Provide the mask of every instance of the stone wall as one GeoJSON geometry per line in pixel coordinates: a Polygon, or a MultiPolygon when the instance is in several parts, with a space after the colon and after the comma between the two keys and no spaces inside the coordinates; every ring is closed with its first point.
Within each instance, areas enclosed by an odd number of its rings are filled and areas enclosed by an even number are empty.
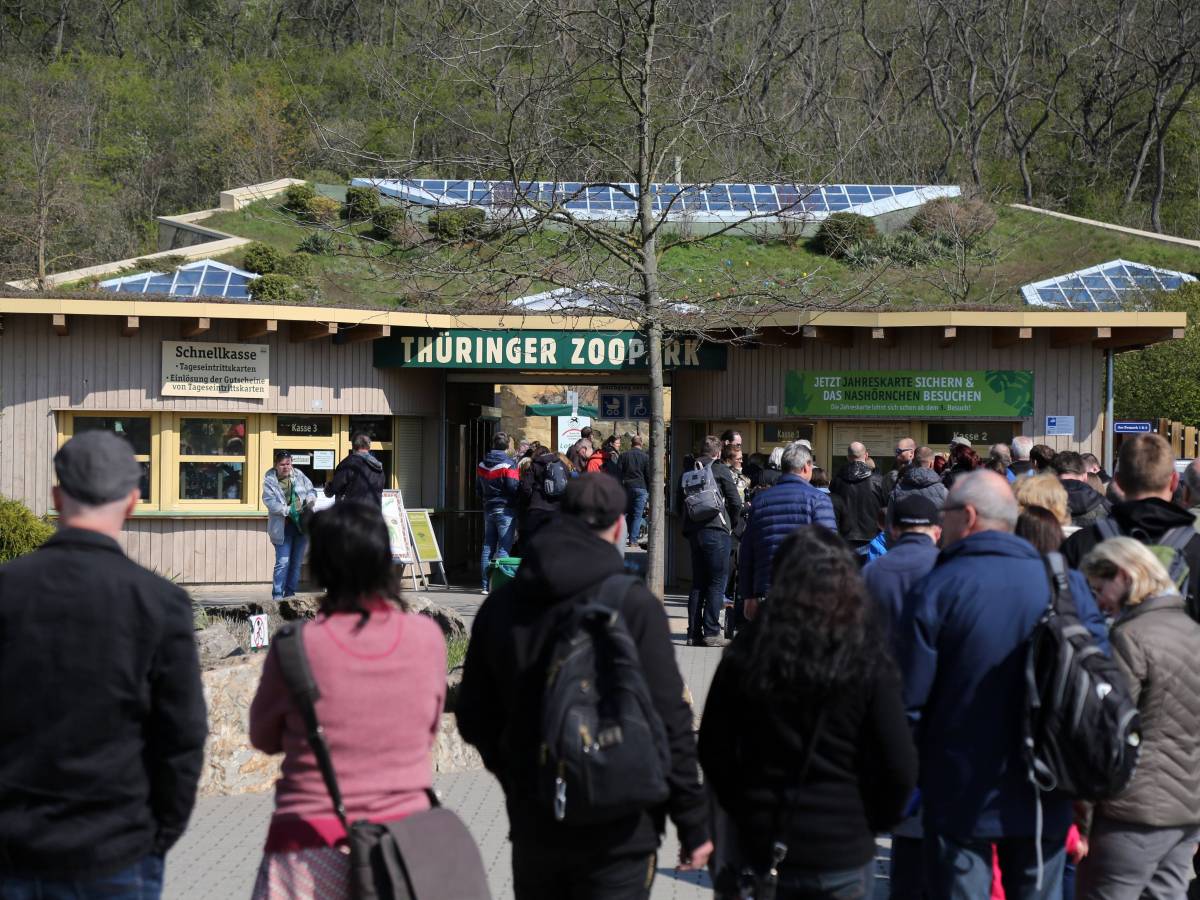
{"type": "MultiPolygon", "coordinates": [[[[282,755],[268,756],[252,748],[248,736],[249,709],[260,679],[265,653],[236,659],[202,673],[210,730],[205,749],[205,760],[199,787],[200,796],[218,796],[272,791],[279,774],[282,755]]],[[[434,772],[442,773],[482,768],[482,762],[474,749],[464,743],[458,733],[454,715],[445,713],[433,750],[434,772]]]]}

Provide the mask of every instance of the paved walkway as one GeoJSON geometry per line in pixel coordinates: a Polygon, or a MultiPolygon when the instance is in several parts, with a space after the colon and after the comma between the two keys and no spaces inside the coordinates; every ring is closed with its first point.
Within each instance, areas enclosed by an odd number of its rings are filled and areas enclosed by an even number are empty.
{"type": "MultiPolygon", "coordinates": [[[[272,807],[272,794],[266,794],[200,799],[186,834],[168,856],[165,893],[166,900],[230,900],[250,896],[272,807]]],[[[481,849],[495,900],[509,900],[513,897],[507,821],[502,790],[493,776],[484,771],[451,774],[439,777],[434,784],[446,806],[461,815],[481,849]]],[[[684,677],[691,689],[699,715],[720,656],[720,650],[685,646],[686,597],[669,596],[666,605],[676,643],[676,657],[684,677]]],[[[667,828],[651,900],[695,900],[712,897],[707,873],[678,873],[673,869],[679,850],[673,826],[667,828]]],[[[435,591],[429,593],[430,598],[455,607],[469,622],[483,597],[459,590],[435,591]]],[[[886,898],[886,882],[881,878],[878,882],[886,898]]]]}

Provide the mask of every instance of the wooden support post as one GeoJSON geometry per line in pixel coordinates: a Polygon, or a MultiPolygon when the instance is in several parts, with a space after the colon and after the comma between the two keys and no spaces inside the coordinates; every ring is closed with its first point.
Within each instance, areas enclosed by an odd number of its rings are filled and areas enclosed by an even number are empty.
{"type": "Polygon", "coordinates": [[[957,339],[957,327],[943,327],[939,345],[943,348],[951,346],[957,339]]]}
{"type": "Polygon", "coordinates": [[[391,325],[377,325],[359,324],[361,325],[344,326],[338,332],[335,342],[339,344],[349,344],[389,337],[391,332],[391,325]]]}
{"type": "Polygon", "coordinates": [[[125,323],[122,329],[122,336],[126,337],[130,337],[137,334],[139,330],[140,324],[138,316],[126,316],[125,323]]]}
{"type": "Polygon", "coordinates": [[[265,319],[267,320],[241,320],[238,324],[238,340],[250,340],[278,332],[278,320],[265,319]]]}
{"type": "Polygon", "coordinates": [[[846,327],[836,327],[805,325],[802,330],[803,338],[814,339],[842,348],[850,348],[853,344],[853,329],[846,327]]]}
{"type": "Polygon", "coordinates": [[[296,343],[307,342],[331,337],[337,334],[338,327],[336,323],[316,322],[291,322],[289,329],[289,337],[291,342],[296,343]]]}
{"type": "Polygon", "coordinates": [[[181,330],[181,335],[183,339],[189,339],[208,332],[211,328],[211,320],[207,317],[198,317],[184,320],[181,330]]]}
{"type": "Polygon", "coordinates": [[[1023,341],[1031,340],[1033,335],[1033,329],[1029,327],[1021,327],[1017,328],[995,328],[991,330],[991,342],[993,348],[999,349],[1013,346],[1023,341]]]}
{"type": "Polygon", "coordinates": [[[895,347],[897,343],[897,330],[892,328],[872,328],[871,336],[873,341],[879,341],[879,346],[887,348],[895,347]]]}
{"type": "Polygon", "coordinates": [[[55,333],[59,336],[66,336],[70,333],[66,314],[52,314],[52,327],[55,333]]]}
{"type": "Polygon", "coordinates": [[[1052,349],[1062,349],[1082,344],[1110,340],[1112,335],[1110,327],[1098,327],[1084,328],[1058,328],[1052,329],[1051,344],[1052,349]]]}

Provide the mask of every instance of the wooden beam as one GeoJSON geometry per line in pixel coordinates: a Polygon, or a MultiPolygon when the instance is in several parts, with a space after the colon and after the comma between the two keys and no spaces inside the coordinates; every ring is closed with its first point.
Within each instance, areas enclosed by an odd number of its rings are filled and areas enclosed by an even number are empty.
{"type": "Polygon", "coordinates": [[[181,329],[181,336],[185,339],[189,339],[208,332],[211,328],[211,319],[207,317],[198,317],[184,320],[181,329]]]}
{"type": "Polygon", "coordinates": [[[880,347],[890,348],[896,346],[898,337],[897,330],[893,328],[872,328],[871,338],[873,342],[878,341],[880,347]]]}
{"type": "Polygon", "coordinates": [[[1109,338],[1097,341],[1095,345],[1101,349],[1125,350],[1138,349],[1165,341],[1181,339],[1185,333],[1185,329],[1177,328],[1150,328],[1118,328],[1113,330],[1109,338]]]}
{"type": "Polygon", "coordinates": [[[1077,345],[1111,339],[1111,327],[1101,327],[1085,328],[1053,328],[1051,334],[1051,348],[1056,349],[1062,349],[1077,345]]]}
{"type": "Polygon", "coordinates": [[[391,333],[391,325],[371,325],[363,324],[343,327],[336,335],[335,344],[349,344],[389,337],[391,333]]]}
{"type": "Polygon", "coordinates": [[[992,347],[998,349],[1013,346],[1023,341],[1031,340],[1033,335],[1033,329],[1029,327],[1020,327],[1016,328],[991,328],[991,341],[992,347]]]}
{"type": "Polygon", "coordinates": [[[848,327],[836,327],[805,325],[802,330],[803,338],[814,339],[842,348],[850,348],[853,344],[853,329],[848,327]]]}
{"type": "Polygon", "coordinates": [[[296,343],[307,342],[331,337],[337,334],[338,328],[337,323],[329,322],[301,322],[297,321],[290,323],[289,337],[291,342],[296,343]]]}
{"type": "Polygon", "coordinates": [[[945,327],[941,329],[940,346],[944,348],[951,346],[957,339],[957,327],[945,327]]]}
{"type": "Polygon", "coordinates": [[[55,333],[59,336],[66,336],[70,333],[66,314],[52,314],[52,327],[55,333]]]}
{"type": "Polygon", "coordinates": [[[278,332],[278,321],[270,318],[265,320],[241,320],[238,324],[238,340],[250,340],[278,332]]]}
{"type": "Polygon", "coordinates": [[[126,316],[124,324],[122,328],[122,336],[129,337],[136,335],[140,327],[139,316],[126,316]]]}

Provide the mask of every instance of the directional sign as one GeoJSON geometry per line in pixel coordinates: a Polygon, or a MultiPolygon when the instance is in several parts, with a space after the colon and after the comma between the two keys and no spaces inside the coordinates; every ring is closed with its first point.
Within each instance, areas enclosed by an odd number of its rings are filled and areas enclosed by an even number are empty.
{"type": "Polygon", "coordinates": [[[1113,427],[1114,433],[1123,434],[1128,434],[1149,433],[1153,430],[1151,421],[1116,421],[1113,427]]]}

